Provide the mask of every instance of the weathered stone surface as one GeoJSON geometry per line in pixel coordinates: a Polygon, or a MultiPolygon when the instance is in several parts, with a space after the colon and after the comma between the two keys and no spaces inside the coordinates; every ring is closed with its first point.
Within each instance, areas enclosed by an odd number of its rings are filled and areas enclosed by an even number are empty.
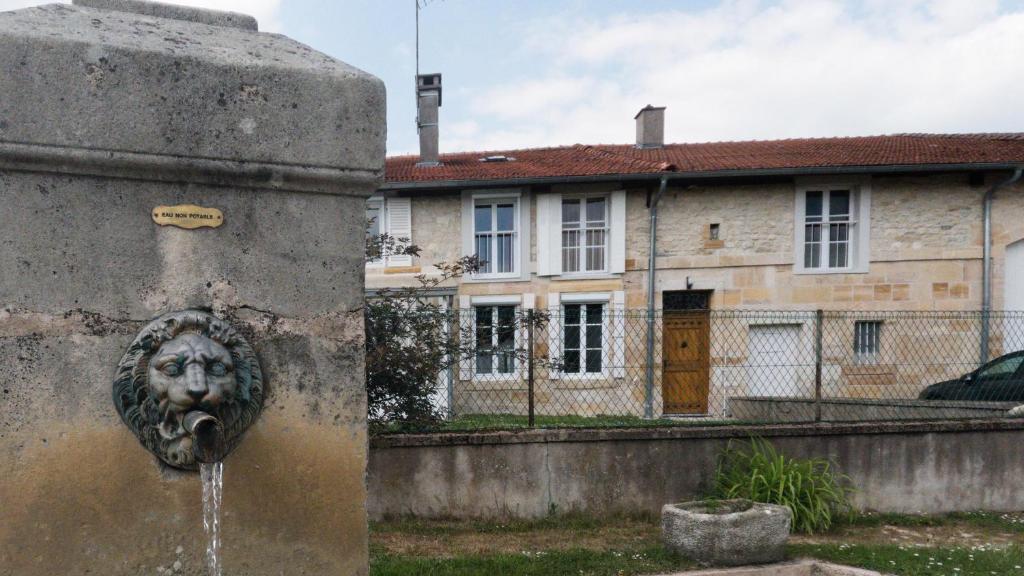
{"type": "Polygon", "coordinates": [[[664,429],[548,430],[379,437],[372,439],[368,479],[371,518],[411,515],[432,518],[541,518],[553,512],[611,516],[659,512],[664,503],[703,498],[712,484],[720,452],[734,439],[742,441],[756,435],[768,439],[783,453],[793,458],[828,457],[857,489],[851,501],[859,509],[906,513],[933,513],[980,510],[1016,511],[1024,508],[1024,492],[1015,488],[1024,472],[1024,421],[873,422],[858,424],[678,427],[664,429]]]}
{"type": "Polygon", "coordinates": [[[0,268],[11,272],[0,276],[3,304],[11,309],[61,314],[77,308],[109,318],[147,320],[165,311],[207,305],[246,306],[290,316],[311,316],[334,311],[342,301],[360,307],[363,257],[355,250],[338,249],[354,234],[364,234],[362,201],[319,194],[296,194],[189,184],[172,185],[156,182],[7,171],[0,171],[0,191],[4,208],[0,213],[0,230],[7,232],[0,255],[0,268]],[[217,229],[185,230],[153,224],[149,211],[155,206],[190,202],[220,208],[226,223],[217,229]]]}
{"type": "Polygon", "coordinates": [[[212,159],[239,160],[380,172],[386,131],[380,117],[384,106],[384,86],[378,79],[283,36],[235,28],[90,7],[53,4],[0,14],[0,140],[17,143],[212,159]]]}
{"type": "Polygon", "coordinates": [[[778,505],[755,503],[745,500],[726,500],[713,503],[701,501],[665,505],[662,510],[662,536],[667,547],[703,565],[722,566],[737,566],[775,562],[785,558],[785,548],[792,522],[792,514],[788,508],[778,505]]]}
{"type": "Polygon", "coordinates": [[[207,309],[231,323],[254,348],[266,383],[263,411],[224,462],[223,563],[226,574],[367,574],[365,463],[367,454],[362,329],[364,202],[381,177],[384,149],[383,89],[380,81],[290,40],[198,16],[155,8],[143,15],[131,0],[89,0],[88,4],[132,9],[128,12],[54,4],[0,15],[0,232],[0,355],[0,454],[0,576],[104,574],[136,576],[181,564],[177,574],[206,574],[199,475],[163,467],[121,423],[111,399],[111,385],[118,360],[143,324],[165,312],[189,308],[207,309]],[[150,218],[154,206],[192,203],[222,211],[223,226],[190,230],[159,226],[150,218]]]}
{"type": "Polygon", "coordinates": [[[258,30],[258,23],[254,17],[247,15],[233,12],[212,10],[141,0],[72,0],[74,5],[124,12],[128,12],[163,18],[189,21],[218,26],[223,26],[255,31],[258,30]]]}

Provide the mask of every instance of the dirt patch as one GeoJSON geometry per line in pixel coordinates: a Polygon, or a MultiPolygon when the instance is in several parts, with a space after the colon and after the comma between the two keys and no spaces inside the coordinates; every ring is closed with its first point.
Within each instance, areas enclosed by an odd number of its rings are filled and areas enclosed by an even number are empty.
{"type": "Polygon", "coordinates": [[[604,552],[610,550],[633,549],[660,543],[660,528],[659,524],[640,522],[625,522],[620,524],[583,529],[546,527],[542,529],[510,532],[465,530],[445,530],[435,534],[417,532],[413,533],[390,530],[386,525],[371,529],[371,543],[382,548],[386,553],[395,554],[447,558],[467,555],[534,552],[549,550],[584,549],[604,552]]]}

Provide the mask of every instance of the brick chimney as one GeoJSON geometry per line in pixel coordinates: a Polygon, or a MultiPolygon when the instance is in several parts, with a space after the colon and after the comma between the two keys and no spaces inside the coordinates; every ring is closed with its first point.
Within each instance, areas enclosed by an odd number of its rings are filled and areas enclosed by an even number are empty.
{"type": "Polygon", "coordinates": [[[417,123],[420,145],[420,159],[416,166],[439,166],[439,108],[441,104],[441,73],[422,74],[417,77],[417,123]]]}
{"type": "Polygon", "coordinates": [[[660,148],[664,146],[664,115],[665,107],[655,107],[648,105],[639,111],[635,117],[636,125],[636,148],[660,148]]]}

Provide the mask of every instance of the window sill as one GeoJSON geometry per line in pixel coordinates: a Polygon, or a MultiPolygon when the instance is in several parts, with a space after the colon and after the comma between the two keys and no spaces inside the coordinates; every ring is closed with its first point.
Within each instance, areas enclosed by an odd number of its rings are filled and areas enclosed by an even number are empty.
{"type": "Polygon", "coordinates": [[[468,275],[462,277],[462,281],[466,283],[486,283],[509,282],[530,282],[530,277],[525,278],[521,275],[518,274],[514,276],[482,276],[478,275],[474,276],[468,275]]]}
{"type": "Polygon", "coordinates": [[[521,380],[521,376],[519,373],[518,369],[508,373],[478,374],[473,374],[471,380],[474,382],[517,382],[521,380]]]}
{"type": "Polygon", "coordinates": [[[387,266],[380,264],[368,264],[364,267],[367,271],[371,271],[378,274],[407,274],[420,273],[423,269],[419,266],[387,266]]]}
{"type": "Polygon", "coordinates": [[[582,273],[564,274],[552,277],[552,280],[559,281],[599,280],[619,279],[624,275],[621,273],[596,272],[594,273],[582,273]]]}
{"type": "Polygon", "coordinates": [[[807,269],[794,267],[792,273],[795,275],[826,275],[849,274],[866,274],[870,271],[866,267],[864,268],[823,269],[807,269]]]}
{"type": "Polygon", "coordinates": [[[559,373],[559,379],[568,380],[596,380],[611,379],[612,377],[606,373],[603,372],[599,373],[559,373]]]}

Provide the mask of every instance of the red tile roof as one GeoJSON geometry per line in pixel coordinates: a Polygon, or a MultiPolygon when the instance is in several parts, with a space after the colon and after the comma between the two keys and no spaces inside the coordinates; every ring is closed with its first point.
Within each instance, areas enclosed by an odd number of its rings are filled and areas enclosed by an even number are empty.
{"type": "Polygon", "coordinates": [[[441,166],[415,166],[420,157],[412,155],[387,158],[385,176],[387,182],[458,180],[495,180],[521,178],[655,173],[672,169],[661,161],[643,159],[581,145],[561,147],[441,154],[441,166]],[[483,158],[504,156],[510,160],[486,162],[483,158]]]}
{"type": "Polygon", "coordinates": [[[631,145],[577,145],[564,147],[442,154],[440,167],[417,167],[418,156],[400,156],[387,158],[385,182],[396,183],[459,181],[497,181],[511,179],[643,174],[665,172],[707,172],[768,169],[776,170],[863,166],[899,166],[957,164],[997,164],[1024,163],[1024,133],[1001,134],[903,134],[880,136],[673,144],[655,149],[639,149],[631,145]],[[504,156],[511,159],[505,162],[485,162],[480,160],[488,156],[504,156]]]}

